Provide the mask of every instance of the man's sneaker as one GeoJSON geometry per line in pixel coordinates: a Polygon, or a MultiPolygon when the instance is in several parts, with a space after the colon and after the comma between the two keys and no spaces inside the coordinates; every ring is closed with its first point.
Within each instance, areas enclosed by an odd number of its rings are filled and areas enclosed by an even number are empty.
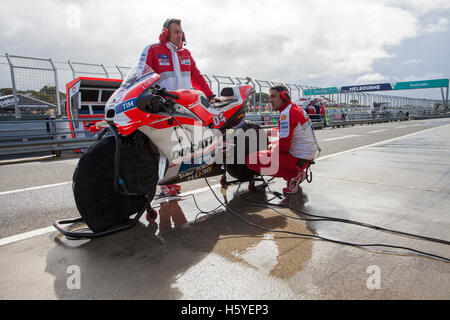
{"type": "Polygon", "coordinates": [[[174,196],[181,192],[181,186],[179,185],[162,185],[161,188],[161,194],[165,195],[169,195],[174,196]]]}
{"type": "Polygon", "coordinates": [[[287,187],[283,188],[283,193],[287,194],[296,193],[299,189],[299,184],[303,182],[304,181],[306,177],[306,173],[305,171],[301,171],[296,177],[290,179],[287,184],[287,187]]]}
{"type": "Polygon", "coordinates": [[[181,191],[181,186],[176,184],[172,184],[174,185],[166,185],[171,189],[175,189],[179,194],[181,191]]]}

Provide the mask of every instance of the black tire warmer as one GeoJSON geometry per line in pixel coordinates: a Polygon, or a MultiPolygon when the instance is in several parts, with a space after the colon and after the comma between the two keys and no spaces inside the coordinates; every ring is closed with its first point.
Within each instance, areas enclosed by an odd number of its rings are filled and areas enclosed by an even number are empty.
{"type": "Polygon", "coordinates": [[[118,193],[114,186],[114,178],[116,143],[114,136],[105,137],[93,145],[82,155],[74,172],[72,186],[76,205],[80,214],[91,230],[95,233],[101,232],[127,221],[129,217],[142,209],[146,202],[150,203],[155,195],[158,178],[158,163],[156,155],[152,152],[148,140],[141,132],[138,131],[127,137],[120,137],[120,165],[118,181],[119,187],[126,192],[118,193]],[[125,195],[129,193],[134,195],[125,195]]]}
{"type": "MultiPolygon", "coordinates": [[[[246,122],[241,126],[235,129],[242,129],[242,131],[238,131],[234,139],[234,157],[232,165],[227,163],[225,167],[228,174],[229,174],[234,178],[240,180],[248,180],[252,179],[256,175],[260,174],[250,169],[244,164],[238,164],[238,137],[245,134],[246,131],[251,129],[256,131],[257,133],[261,130],[265,130],[258,125],[253,123],[246,122]]],[[[250,147],[250,140],[248,136],[245,136],[245,157],[247,157],[253,149],[258,148],[252,151],[262,151],[259,149],[260,143],[260,138],[258,133],[257,138],[257,142],[256,146],[250,147]]],[[[266,140],[264,145],[267,150],[268,140],[267,135],[265,137],[266,140]]],[[[240,141],[242,141],[242,137],[239,137],[240,141]]]]}

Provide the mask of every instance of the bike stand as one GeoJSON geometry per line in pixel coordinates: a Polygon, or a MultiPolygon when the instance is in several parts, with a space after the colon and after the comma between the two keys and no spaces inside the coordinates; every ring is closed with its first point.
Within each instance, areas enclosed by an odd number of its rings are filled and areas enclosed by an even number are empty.
{"type": "Polygon", "coordinates": [[[226,173],[224,173],[221,178],[220,180],[220,184],[222,188],[226,188],[231,185],[235,185],[238,184],[238,188],[237,188],[236,192],[238,192],[240,188],[242,183],[246,182],[250,183],[248,185],[248,191],[259,191],[265,189],[271,181],[275,179],[275,177],[271,177],[270,179],[266,181],[263,176],[260,176],[255,178],[240,180],[235,179],[237,180],[228,181],[226,177],[226,173]],[[256,186],[255,182],[262,182],[261,184],[257,185],[256,186]]]}
{"type": "Polygon", "coordinates": [[[257,191],[264,190],[269,184],[269,183],[275,179],[275,177],[272,177],[266,181],[263,176],[258,176],[260,177],[249,182],[249,191],[257,191]],[[261,181],[262,183],[263,184],[255,185],[255,183],[256,181],[261,181]]]}
{"type": "Polygon", "coordinates": [[[153,211],[150,204],[146,204],[136,215],[129,223],[113,227],[107,230],[100,232],[94,232],[87,227],[80,227],[85,224],[84,218],[79,218],[67,220],[58,220],[53,223],[53,226],[69,240],[83,240],[97,238],[108,235],[125,230],[129,229],[135,225],[146,210],[153,211]],[[92,232],[79,232],[82,230],[88,230],[92,232]]]}

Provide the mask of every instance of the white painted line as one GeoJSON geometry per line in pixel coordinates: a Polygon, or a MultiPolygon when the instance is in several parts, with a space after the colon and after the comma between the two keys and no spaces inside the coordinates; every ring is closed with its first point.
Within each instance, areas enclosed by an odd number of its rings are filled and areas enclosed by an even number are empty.
{"type": "Polygon", "coordinates": [[[357,136],[361,136],[359,135],[355,135],[351,134],[353,135],[347,135],[339,137],[326,139],[320,141],[329,141],[338,140],[351,138],[357,136]]]}
{"type": "MultiPolygon", "coordinates": [[[[201,193],[202,192],[208,191],[211,189],[208,187],[202,187],[204,188],[194,189],[196,190],[185,192],[187,193],[179,194],[182,196],[193,194],[201,193]]],[[[221,186],[220,184],[215,184],[210,187],[214,189],[221,186]]]]}
{"type": "Polygon", "coordinates": [[[2,238],[0,240],[0,247],[5,245],[24,240],[52,232],[57,230],[52,226],[27,232],[8,237],[2,238]]]}
{"type": "Polygon", "coordinates": [[[0,196],[9,194],[21,192],[25,191],[36,190],[45,188],[49,188],[63,185],[70,184],[73,182],[71,181],[67,181],[65,182],[60,183],[45,185],[39,186],[26,188],[13,190],[9,191],[0,192],[0,196]]]}
{"type": "Polygon", "coordinates": [[[13,164],[22,163],[30,161],[43,160],[51,159],[56,156],[52,155],[48,155],[46,156],[30,157],[18,159],[0,160],[0,164],[3,165],[13,164]]]}
{"type": "MultiPolygon", "coordinates": [[[[56,230],[53,226],[45,228],[39,229],[32,231],[0,239],[0,247],[9,244],[19,241],[24,240],[48,233],[52,232],[56,230]]],[[[428,131],[438,128],[442,128],[450,125],[449,123],[447,125],[435,127],[402,136],[387,140],[382,141],[352,149],[337,153],[321,157],[315,160],[324,160],[333,157],[352,152],[366,148],[397,140],[411,136],[428,131]]],[[[197,189],[188,192],[182,195],[194,194],[204,192],[210,189],[208,187],[205,187],[197,189]]],[[[22,189],[20,191],[39,188],[66,184],[71,182],[69,182],[32,188],[22,189]]],[[[214,188],[214,189],[220,186],[220,184],[217,184],[210,187],[214,188]]],[[[16,190],[14,191],[21,192],[16,190]]]]}
{"type": "Polygon", "coordinates": [[[387,131],[387,129],[379,129],[381,130],[377,130],[368,132],[369,133],[375,133],[387,131]]]}
{"type": "MultiPolygon", "coordinates": [[[[0,247],[6,245],[20,241],[28,239],[42,235],[56,231],[58,230],[52,226],[27,232],[8,237],[2,238],[0,240],[0,247]]],[[[203,187],[198,189],[196,189],[179,195],[182,196],[186,196],[186,195],[202,193],[211,189],[208,187],[203,187]]],[[[220,184],[216,184],[211,186],[211,188],[215,189],[221,186],[220,184]]],[[[29,189],[22,189],[16,192],[27,190],[29,189]]],[[[54,185],[49,185],[47,186],[43,186],[41,187],[56,186],[54,185]]],[[[55,184],[58,185],[63,185],[67,183],[55,184]]],[[[171,200],[168,196],[167,200],[171,200]]]]}
{"type": "MultiPolygon", "coordinates": [[[[26,191],[35,190],[63,185],[72,183],[72,181],[67,181],[65,182],[39,186],[20,189],[13,190],[9,191],[0,192],[0,196],[3,195],[9,194],[26,191]]],[[[328,141],[344,139],[350,138],[356,136],[361,136],[359,135],[348,135],[344,136],[322,140],[319,141],[328,141]]],[[[343,151],[343,153],[354,151],[361,148],[372,146],[373,145],[366,145],[368,146],[363,146],[358,148],[349,150],[347,151],[343,151]]],[[[386,142],[408,136],[413,134],[409,134],[409,135],[402,136],[388,140],[385,140],[386,142]]],[[[423,124],[414,124],[416,125],[411,125],[414,126],[420,126],[423,124]]],[[[423,131],[419,131],[419,132],[423,132],[431,129],[427,129],[423,131]]],[[[373,131],[371,132],[376,132],[381,130],[376,130],[378,131],[373,131]]],[[[336,153],[336,155],[340,154],[342,153],[336,153]]],[[[378,144],[382,142],[379,142],[375,144],[378,144]]],[[[206,188],[205,190],[209,189],[210,188],[206,188]]],[[[384,129],[382,130],[386,130],[388,129],[384,129]]],[[[430,128],[433,129],[435,128],[430,128]]]]}
{"type": "Polygon", "coordinates": [[[446,124],[448,125],[434,127],[420,131],[409,134],[394,138],[367,145],[351,149],[333,154],[317,158],[316,161],[319,160],[324,160],[333,157],[356,151],[370,147],[402,139],[408,137],[421,133],[436,129],[437,128],[442,128],[448,126],[450,126],[450,124],[446,124]]]}

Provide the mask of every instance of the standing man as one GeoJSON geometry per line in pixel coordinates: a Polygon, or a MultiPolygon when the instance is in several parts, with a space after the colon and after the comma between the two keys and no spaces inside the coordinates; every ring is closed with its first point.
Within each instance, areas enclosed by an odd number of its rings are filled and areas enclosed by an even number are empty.
{"type": "Polygon", "coordinates": [[[270,94],[269,99],[273,109],[280,112],[280,117],[278,122],[279,140],[270,150],[260,151],[255,154],[251,154],[247,157],[246,162],[248,168],[256,172],[264,174],[266,168],[276,168],[270,175],[283,178],[287,181],[287,185],[283,190],[284,193],[296,193],[299,189],[299,185],[306,177],[306,169],[314,159],[319,148],[314,135],[312,125],[308,115],[303,109],[293,103],[289,97],[289,93],[286,87],[280,85],[270,88],[270,94]],[[256,158],[256,162],[251,160],[256,158]]]}
{"type": "Polygon", "coordinates": [[[313,115],[316,114],[316,110],[313,104],[313,102],[311,102],[307,107],[307,112],[309,115],[313,115]]]}
{"type": "MultiPolygon", "coordinates": [[[[142,52],[139,61],[138,72],[143,71],[146,64],[161,76],[159,85],[169,91],[194,88],[197,90],[202,91],[211,103],[221,100],[216,98],[209,86],[200,72],[197,68],[196,64],[189,51],[183,47],[185,40],[185,36],[181,26],[181,19],[167,19],[163,26],[162,32],[159,37],[159,43],[147,45],[142,52]]],[[[181,190],[181,186],[177,185],[164,185],[160,187],[163,194],[175,195],[181,190]]]]}
{"type": "Polygon", "coordinates": [[[144,69],[145,63],[161,76],[160,86],[165,88],[169,91],[181,89],[191,89],[192,87],[203,92],[210,102],[216,101],[215,96],[209,86],[200,72],[197,68],[196,64],[189,51],[183,47],[185,40],[185,36],[181,26],[181,19],[167,19],[163,26],[162,32],[159,37],[159,43],[147,45],[142,52],[139,63],[139,68],[144,69]]]}
{"type": "Polygon", "coordinates": [[[321,122],[322,120],[323,125],[326,125],[326,117],[325,108],[323,104],[324,103],[320,103],[319,108],[319,113],[321,117],[321,122]]]}

